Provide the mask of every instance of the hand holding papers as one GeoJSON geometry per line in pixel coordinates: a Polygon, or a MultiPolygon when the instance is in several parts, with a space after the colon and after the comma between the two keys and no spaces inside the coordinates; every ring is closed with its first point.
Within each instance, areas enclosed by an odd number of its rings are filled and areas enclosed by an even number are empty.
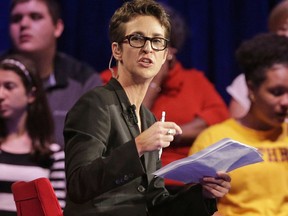
{"type": "Polygon", "coordinates": [[[200,179],[206,176],[216,177],[216,172],[221,171],[228,172],[240,167],[255,163],[262,162],[263,160],[261,155],[256,148],[252,147],[230,139],[226,138],[221,140],[218,142],[195,154],[190,156],[173,162],[165,166],[153,173],[155,175],[174,180],[179,181],[186,183],[198,183],[200,179]]]}

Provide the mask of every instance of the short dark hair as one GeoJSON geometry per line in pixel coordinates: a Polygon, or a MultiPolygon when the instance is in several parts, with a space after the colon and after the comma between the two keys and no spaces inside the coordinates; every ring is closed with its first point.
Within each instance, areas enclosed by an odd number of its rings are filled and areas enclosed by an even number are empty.
{"type": "Polygon", "coordinates": [[[161,25],[166,29],[165,36],[169,40],[171,28],[169,18],[163,7],[158,3],[153,0],[131,0],[133,1],[126,2],[119,8],[116,10],[114,14],[110,20],[109,31],[109,35],[111,43],[114,42],[120,42],[123,40],[125,32],[124,24],[128,22],[134,18],[139,15],[143,15],[152,16],[158,19],[161,25]]]}
{"type": "Polygon", "coordinates": [[[241,68],[245,74],[246,81],[251,81],[253,85],[258,86],[266,79],[266,72],[272,67],[276,64],[282,64],[288,66],[288,37],[278,35],[274,33],[263,33],[256,36],[249,40],[243,42],[237,50],[236,53],[236,58],[241,68]]]}
{"type": "MultiPolygon", "coordinates": [[[[53,23],[56,24],[61,18],[61,8],[59,0],[37,0],[35,1],[40,1],[44,2],[47,6],[49,12],[51,16],[53,23]]],[[[12,0],[10,8],[10,13],[13,10],[16,5],[20,3],[32,1],[33,0],[12,0]]]]}

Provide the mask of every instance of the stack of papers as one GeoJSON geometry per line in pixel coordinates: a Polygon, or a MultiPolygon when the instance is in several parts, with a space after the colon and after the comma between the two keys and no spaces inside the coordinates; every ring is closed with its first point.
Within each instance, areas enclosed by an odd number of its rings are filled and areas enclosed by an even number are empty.
{"type": "Polygon", "coordinates": [[[198,152],[190,156],[173,162],[165,166],[153,173],[155,175],[174,180],[179,181],[186,183],[199,183],[200,179],[206,176],[216,177],[216,172],[221,171],[228,172],[240,167],[256,163],[263,161],[261,153],[255,148],[231,139],[225,138],[201,151],[198,152]]]}

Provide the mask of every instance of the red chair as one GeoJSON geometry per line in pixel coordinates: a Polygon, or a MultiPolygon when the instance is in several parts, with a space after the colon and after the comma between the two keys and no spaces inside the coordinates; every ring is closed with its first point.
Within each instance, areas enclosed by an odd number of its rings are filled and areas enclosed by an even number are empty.
{"type": "Polygon", "coordinates": [[[17,209],[17,216],[63,216],[63,213],[56,196],[53,188],[48,178],[39,178],[32,181],[26,182],[20,181],[13,183],[11,188],[12,190],[17,209]]]}

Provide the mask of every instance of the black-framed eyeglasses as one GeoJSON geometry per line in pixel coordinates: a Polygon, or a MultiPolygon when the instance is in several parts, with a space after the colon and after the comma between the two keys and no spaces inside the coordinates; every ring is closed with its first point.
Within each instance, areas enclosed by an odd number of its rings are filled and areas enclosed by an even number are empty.
{"type": "Polygon", "coordinates": [[[156,51],[161,51],[167,48],[167,47],[169,40],[161,37],[146,37],[142,35],[138,34],[132,34],[124,37],[124,40],[121,42],[125,42],[125,40],[128,40],[129,45],[132,47],[137,48],[141,48],[145,46],[147,40],[149,40],[151,44],[152,49],[156,51]]]}

